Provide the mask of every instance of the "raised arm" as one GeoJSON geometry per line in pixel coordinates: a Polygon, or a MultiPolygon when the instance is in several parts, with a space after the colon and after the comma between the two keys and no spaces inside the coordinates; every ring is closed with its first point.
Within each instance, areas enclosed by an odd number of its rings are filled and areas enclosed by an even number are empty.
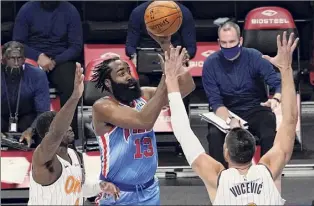
{"type": "Polygon", "coordinates": [[[98,122],[105,122],[122,128],[131,129],[135,129],[133,128],[140,129],[151,130],[153,127],[159,115],[162,108],[166,103],[166,90],[165,79],[163,76],[153,97],[146,104],[141,111],[137,111],[132,108],[118,105],[117,103],[110,99],[103,99],[96,102],[93,106],[93,118],[98,122]]]}
{"type": "Polygon", "coordinates": [[[66,103],[57,114],[53,120],[51,124],[48,132],[34,152],[32,162],[34,166],[44,166],[47,162],[51,161],[56,157],[56,153],[62,141],[64,135],[68,130],[72,121],[74,113],[80,98],[82,95],[84,88],[84,82],[83,84],[84,77],[81,66],[78,62],[76,68],[76,73],[74,85],[74,90],[71,96],[66,103]]]}
{"type": "Polygon", "coordinates": [[[290,36],[287,43],[286,36],[286,32],[284,32],[282,42],[279,35],[277,37],[277,45],[278,49],[276,57],[270,58],[268,55],[263,57],[273,64],[280,70],[282,81],[282,121],[275,138],[273,147],[261,158],[260,163],[266,165],[270,170],[275,180],[281,174],[283,169],[290,159],[292,154],[296,135],[295,131],[298,118],[297,100],[293,77],[293,71],[291,66],[292,62],[292,54],[296,47],[298,42],[298,37],[295,41],[293,33],[290,36]]]}
{"type": "Polygon", "coordinates": [[[186,158],[189,163],[194,171],[199,175],[205,184],[207,188],[210,195],[212,191],[216,188],[217,184],[217,179],[220,172],[224,169],[223,165],[215,160],[211,157],[206,154],[204,149],[199,140],[191,129],[188,117],[181,97],[177,76],[177,71],[171,69],[172,65],[175,61],[178,61],[179,51],[175,51],[175,49],[171,49],[170,58],[166,57],[166,64],[165,69],[166,81],[168,92],[169,103],[171,112],[171,122],[174,133],[175,136],[180,143],[186,158]]]}

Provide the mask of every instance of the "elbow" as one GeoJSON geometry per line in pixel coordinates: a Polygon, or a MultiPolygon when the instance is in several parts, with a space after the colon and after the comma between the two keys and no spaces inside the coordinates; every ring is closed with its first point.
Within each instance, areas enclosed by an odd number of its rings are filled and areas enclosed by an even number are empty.
{"type": "Polygon", "coordinates": [[[155,121],[149,120],[150,119],[143,116],[144,115],[138,114],[140,115],[138,119],[139,121],[136,127],[138,129],[143,129],[147,131],[148,131],[152,130],[155,124],[155,121]]]}

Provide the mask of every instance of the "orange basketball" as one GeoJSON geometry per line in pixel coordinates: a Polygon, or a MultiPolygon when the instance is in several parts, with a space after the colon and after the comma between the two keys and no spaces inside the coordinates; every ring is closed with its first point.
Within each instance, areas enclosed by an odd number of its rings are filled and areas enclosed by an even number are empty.
{"type": "Polygon", "coordinates": [[[147,8],[145,12],[144,18],[147,30],[153,34],[157,36],[170,36],[177,32],[179,29],[182,23],[182,13],[180,7],[173,1],[158,1],[156,0],[151,3],[147,8]]]}

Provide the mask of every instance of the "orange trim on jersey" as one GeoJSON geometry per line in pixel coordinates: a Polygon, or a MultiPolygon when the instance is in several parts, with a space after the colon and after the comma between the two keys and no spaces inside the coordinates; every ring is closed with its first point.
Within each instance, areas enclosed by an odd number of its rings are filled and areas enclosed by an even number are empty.
{"type": "Polygon", "coordinates": [[[67,195],[71,194],[72,193],[80,193],[81,191],[81,181],[73,176],[71,175],[72,176],[68,176],[65,183],[64,190],[67,195]]]}
{"type": "Polygon", "coordinates": [[[103,164],[102,173],[105,178],[107,177],[107,171],[106,173],[107,167],[107,151],[108,147],[107,149],[108,145],[107,144],[105,135],[104,135],[102,136],[101,137],[101,138],[103,146],[103,164]]]}

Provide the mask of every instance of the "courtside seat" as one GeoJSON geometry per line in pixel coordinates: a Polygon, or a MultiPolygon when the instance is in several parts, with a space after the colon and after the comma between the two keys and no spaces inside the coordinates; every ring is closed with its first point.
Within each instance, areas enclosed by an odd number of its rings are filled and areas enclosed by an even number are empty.
{"type": "MultiPolygon", "coordinates": [[[[244,40],[243,44],[245,47],[254,48],[258,50],[263,54],[271,56],[275,56],[277,52],[277,42],[276,38],[279,33],[282,36],[283,31],[287,31],[287,36],[294,31],[295,37],[298,37],[298,31],[295,25],[294,20],[290,12],[284,8],[278,7],[259,7],[250,11],[247,15],[245,19],[243,32],[243,36],[244,40]]],[[[255,159],[259,160],[260,155],[258,150],[255,155],[255,159]]],[[[300,53],[298,48],[296,54],[297,57],[295,59],[299,60],[300,53]]],[[[299,65],[297,69],[296,77],[300,72],[300,68],[299,65]]]]}
{"type": "Polygon", "coordinates": [[[222,2],[218,1],[182,1],[182,4],[186,6],[191,12],[193,16],[195,21],[196,33],[196,38],[198,42],[206,41],[204,42],[213,41],[217,41],[218,36],[217,32],[218,26],[214,24],[214,20],[221,17],[227,17],[233,20],[235,19],[235,3],[231,1],[226,1],[222,2]]]}
{"type": "MultiPolygon", "coordinates": [[[[298,29],[300,40],[299,45],[300,43],[300,61],[307,61],[310,59],[311,49],[309,46],[309,42],[311,42],[311,36],[313,24],[313,15],[314,11],[310,1],[252,1],[248,2],[244,1],[236,1],[236,15],[238,22],[241,26],[245,22],[245,18],[250,11],[256,8],[261,7],[280,7],[289,11],[291,14],[298,29]]],[[[268,17],[269,18],[276,18],[276,16],[268,17]]]]}
{"type": "Polygon", "coordinates": [[[9,41],[11,42],[14,23],[15,16],[14,3],[13,1],[1,1],[1,43],[2,45],[9,41]]]}
{"type": "Polygon", "coordinates": [[[127,34],[129,16],[137,4],[136,2],[128,1],[86,1],[84,5],[84,10],[85,12],[83,26],[84,33],[85,43],[125,43],[125,39],[127,34]]]}
{"type": "MultiPolygon", "coordinates": [[[[247,15],[244,23],[243,36],[244,40],[243,44],[245,47],[254,48],[258,50],[263,54],[271,56],[275,56],[277,52],[277,44],[276,37],[279,33],[281,36],[285,30],[289,34],[294,31],[295,37],[299,37],[298,31],[293,18],[290,12],[284,8],[278,7],[259,7],[250,11],[247,15]]],[[[294,71],[295,69],[294,76],[297,90],[298,89],[299,77],[301,72],[300,61],[300,52],[299,47],[294,54],[294,59],[296,60],[293,65],[294,71]]],[[[274,67],[275,71],[278,69],[274,67]]]]}
{"type": "Polygon", "coordinates": [[[294,20],[292,16],[289,11],[283,8],[279,7],[260,7],[252,10],[248,13],[245,20],[243,33],[244,43],[243,43],[245,47],[254,48],[258,50],[262,53],[266,55],[275,56],[277,52],[277,42],[276,37],[279,33],[281,36],[284,31],[287,31],[288,35],[293,32],[297,38],[298,36],[298,31],[295,25],[294,20]]]}

